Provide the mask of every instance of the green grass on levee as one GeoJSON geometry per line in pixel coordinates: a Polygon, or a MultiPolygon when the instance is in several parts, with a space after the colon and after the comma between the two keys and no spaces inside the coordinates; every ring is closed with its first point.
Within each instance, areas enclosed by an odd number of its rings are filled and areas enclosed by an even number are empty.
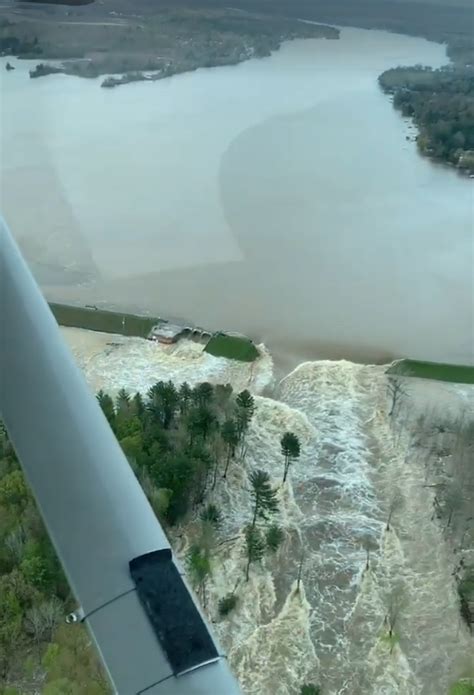
{"type": "Polygon", "coordinates": [[[251,340],[244,337],[234,336],[218,333],[211,337],[205,348],[205,351],[215,356],[246,362],[254,362],[259,356],[259,352],[251,340]]]}
{"type": "Polygon", "coordinates": [[[413,360],[405,359],[395,363],[387,370],[387,374],[399,375],[429,379],[441,381],[457,383],[474,384],[474,366],[470,366],[447,364],[413,360]]]}
{"type": "Polygon", "coordinates": [[[49,306],[59,325],[122,335],[146,338],[152,327],[162,322],[159,318],[143,316],[84,307],[79,307],[55,303],[50,303],[49,306]]]}

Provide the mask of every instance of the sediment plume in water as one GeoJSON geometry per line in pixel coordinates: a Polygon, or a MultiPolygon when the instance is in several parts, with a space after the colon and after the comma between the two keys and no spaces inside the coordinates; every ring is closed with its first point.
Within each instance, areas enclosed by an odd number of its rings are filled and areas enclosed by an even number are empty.
{"type": "MultiPolygon", "coordinates": [[[[472,660],[473,640],[461,619],[453,574],[457,561],[433,512],[433,489],[426,487],[426,470],[413,433],[418,410],[426,407],[426,394],[436,394],[442,407],[448,390],[452,411],[473,402],[474,389],[420,382],[391,418],[385,368],[344,362],[321,361],[302,364],[281,381],[273,399],[256,396],[256,410],[248,437],[245,461],[231,464],[227,481],[219,480],[213,500],[225,514],[206,595],[206,609],[245,693],[252,695],[298,695],[304,682],[321,683],[323,695],[444,695],[472,660]],[[249,582],[245,581],[244,525],[252,518],[248,474],[255,467],[267,470],[278,490],[280,509],[275,520],[286,533],[279,551],[251,568],[249,582]],[[301,458],[292,465],[288,482],[282,487],[283,462],[279,440],[284,431],[295,431],[301,442],[301,458]],[[238,600],[237,608],[224,620],[218,616],[218,599],[235,590],[238,600]],[[304,559],[299,592],[295,584],[302,555],[304,559]]],[[[102,378],[115,388],[147,386],[153,372],[160,379],[172,365],[168,378],[178,381],[222,380],[259,392],[271,379],[271,363],[265,360],[251,373],[209,364],[207,369],[185,350],[157,356],[144,377],[138,368],[127,375],[130,359],[145,367],[150,355],[135,342],[114,362],[99,353],[81,359],[86,373],[95,385],[103,367],[107,370],[102,378]],[[197,363],[201,366],[195,379],[189,377],[197,363]]],[[[178,558],[184,558],[194,531],[192,522],[173,539],[178,558]]]]}

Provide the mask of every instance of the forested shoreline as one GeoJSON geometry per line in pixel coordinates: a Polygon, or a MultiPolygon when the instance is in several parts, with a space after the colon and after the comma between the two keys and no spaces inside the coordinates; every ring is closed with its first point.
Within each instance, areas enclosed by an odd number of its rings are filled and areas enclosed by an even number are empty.
{"type": "Polygon", "coordinates": [[[44,695],[63,695],[67,693],[86,693],[92,695],[106,695],[109,691],[107,680],[91,645],[90,637],[82,626],[72,630],[65,623],[65,617],[76,605],[63,572],[5,430],[0,422],[0,694],[5,695],[22,695],[40,691],[44,695]],[[85,681],[87,690],[80,688],[85,681]]]}
{"type": "Polygon", "coordinates": [[[474,173],[474,66],[450,65],[437,70],[425,66],[399,67],[385,71],[378,79],[383,91],[393,96],[394,107],[400,110],[404,116],[412,118],[419,130],[417,144],[421,153],[434,159],[448,163],[469,174],[474,173]]]}
{"type": "MultiPolygon", "coordinates": [[[[212,385],[206,382],[192,388],[185,382],[178,388],[170,381],[156,383],[145,396],[121,390],[115,399],[101,390],[96,396],[156,515],[169,534],[181,524],[192,524],[192,536],[185,558],[187,573],[204,609],[207,605],[207,588],[217,556],[217,546],[229,541],[222,536],[221,522],[225,511],[216,503],[215,492],[226,484],[232,467],[243,466],[247,449],[247,433],[257,405],[247,389],[235,395],[230,385],[212,385]]],[[[31,692],[38,686],[44,695],[104,695],[111,691],[85,628],[65,625],[65,615],[75,608],[74,600],[7,435],[3,426],[0,433],[0,517],[1,521],[0,582],[0,692],[4,695],[15,695],[31,692]]],[[[300,442],[293,432],[283,432],[281,438],[281,482],[276,485],[265,470],[253,469],[247,475],[251,501],[247,523],[232,541],[241,543],[241,574],[232,590],[219,598],[216,620],[224,620],[239,604],[239,589],[244,590],[254,566],[278,551],[285,533],[276,520],[279,507],[278,488],[285,483],[291,467],[300,456],[300,442]]],[[[320,689],[310,684],[302,685],[302,692],[318,693],[320,689]]]]}

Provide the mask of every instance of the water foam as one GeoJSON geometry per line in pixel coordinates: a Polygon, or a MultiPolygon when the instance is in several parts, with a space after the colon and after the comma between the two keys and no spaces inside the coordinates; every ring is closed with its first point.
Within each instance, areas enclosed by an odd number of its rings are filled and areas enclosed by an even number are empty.
{"type": "Polygon", "coordinates": [[[187,381],[191,386],[206,381],[213,383],[231,383],[236,391],[249,389],[256,393],[261,393],[273,379],[273,360],[263,344],[259,346],[261,357],[255,363],[243,363],[213,356],[203,351],[203,346],[190,340],[182,340],[174,345],[165,345],[139,338],[133,338],[72,328],[60,328],[63,335],[70,346],[79,365],[85,372],[94,392],[103,389],[115,394],[122,388],[132,391],[146,392],[153,384],[160,380],[171,380],[177,384],[187,381]]]}
{"type": "MultiPolygon", "coordinates": [[[[347,363],[325,361],[301,364],[280,383],[276,399],[256,397],[256,411],[247,439],[246,458],[232,462],[226,482],[219,477],[212,499],[226,512],[214,554],[213,573],[207,587],[207,612],[245,692],[263,695],[297,695],[303,681],[322,682],[324,695],[445,695],[449,685],[459,676],[458,665],[470,660],[472,640],[459,618],[458,602],[452,575],[455,562],[436,520],[432,520],[433,490],[424,487],[426,473],[417,448],[412,412],[406,403],[396,418],[391,418],[384,368],[347,363]],[[257,467],[268,471],[279,496],[280,508],[276,520],[286,533],[278,554],[252,567],[248,584],[244,581],[245,553],[242,529],[252,516],[248,472],[257,467]],[[287,483],[282,487],[283,462],[279,440],[284,431],[294,431],[301,440],[302,457],[292,465],[287,483]],[[218,617],[218,600],[235,589],[239,601],[236,609],[225,621],[218,617]],[[301,557],[303,561],[301,591],[294,590],[301,557]],[[394,618],[396,639],[388,639],[390,615],[394,618]],[[368,570],[366,566],[366,545],[371,548],[368,570]],[[389,530],[385,524],[395,499],[389,530]]],[[[260,393],[271,380],[271,359],[266,352],[255,368],[201,355],[193,342],[171,350],[133,339],[116,340],[108,335],[101,342],[75,348],[93,388],[144,390],[159,378],[196,383],[203,380],[229,382],[237,389],[248,388],[260,393]]],[[[183,559],[196,528],[191,523],[172,542],[183,559]]]]}

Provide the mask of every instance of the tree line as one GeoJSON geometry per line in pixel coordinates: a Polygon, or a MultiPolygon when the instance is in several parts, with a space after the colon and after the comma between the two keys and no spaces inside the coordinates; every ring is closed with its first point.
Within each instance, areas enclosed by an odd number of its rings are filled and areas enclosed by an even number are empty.
{"type": "Polygon", "coordinates": [[[75,602],[14,452],[5,430],[0,421],[0,692],[4,695],[17,695],[31,691],[33,686],[44,695],[84,694],[103,695],[109,692],[108,683],[94,652],[90,647],[90,638],[82,625],[72,631],[64,622],[65,615],[73,609],[75,602]]]}
{"type": "Polygon", "coordinates": [[[400,67],[386,71],[379,78],[379,83],[384,91],[393,95],[394,106],[401,111],[404,116],[412,118],[420,130],[417,143],[421,153],[454,165],[469,172],[474,172],[474,66],[449,66],[435,70],[427,67],[417,66],[405,68],[400,67]]]}
{"type": "MultiPolygon", "coordinates": [[[[203,606],[207,608],[207,586],[222,543],[239,542],[242,549],[242,572],[231,592],[218,601],[218,619],[224,619],[238,604],[238,586],[249,580],[252,566],[262,560],[265,554],[277,552],[285,534],[275,520],[278,509],[278,486],[286,483],[292,464],[300,457],[300,443],[295,433],[287,432],[280,437],[281,480],[273,482],[267,472],[256,468],[243,477],[251,495],[247,524],[236,539],[225,539],[222,533],[222,520],[226,511],[217,505],[219,486],[225,485],[235,466],[243,466],[247,452],[250,426],[256,410],[256,402],[248,390],[236,394],[230,385],[199,384],[193,388],[185,383],[177,388],[171,381],[153,384],[146,395],[121,390],[115,398],[101,390],[97,399],[152,507],[166,530],[191,520],[195,531],[185,557],[188,575],[203,606]]],[[[0,433],[0,693],[22,693],[22,683],[41,681],[43,695],[58,695],[62,693],[101,695],[109,692],[109,686],[85,630],[80,626],[68,627],[63,618],[74,608],[75,602],[3,426],[0,433]]]]}
{"type": "MultiPolygon", "coordinates": [[[[247,389],[235,395],[230,385],[214,385],[204,382],[192,388],[185,382],[178,388],[171,382],[160,381],[150,388],[145,399],[138,393],[132,396],[122,389],[115,400],[108,394],[100,390],[97,397],[107,419],[138,477],[158,518],[166,526],[172,526],[194,514],[198,516],[201,528],[187,555],[187,569],[202,603],[206,607],[206,583],[212,572],[212,559],[223,514],[211,497],[219,484],[227,478],[232,465],[241,465],[245,460],[249,427],[255,412],[255,400],[247,389]]],[[[250,472],[248,480],[252,506],[248,525],[244,528],[245,550],[244,580],[248,581],[251,565],[261,560],[266,552],[276,552],[283,538],[283,531],[278,525],[268,523],[278,510],[278,492],[266,471],[257,469],[250,472]]],[[[300,442],[294,433],[285,431],[280,440],[282,459],[282,485],[286,482],[291,465],[300,457],[300,442]]],[[[235,591],[222,599],[219,610],[221,615],[227,615],[237,602],[235,591]]]]}

